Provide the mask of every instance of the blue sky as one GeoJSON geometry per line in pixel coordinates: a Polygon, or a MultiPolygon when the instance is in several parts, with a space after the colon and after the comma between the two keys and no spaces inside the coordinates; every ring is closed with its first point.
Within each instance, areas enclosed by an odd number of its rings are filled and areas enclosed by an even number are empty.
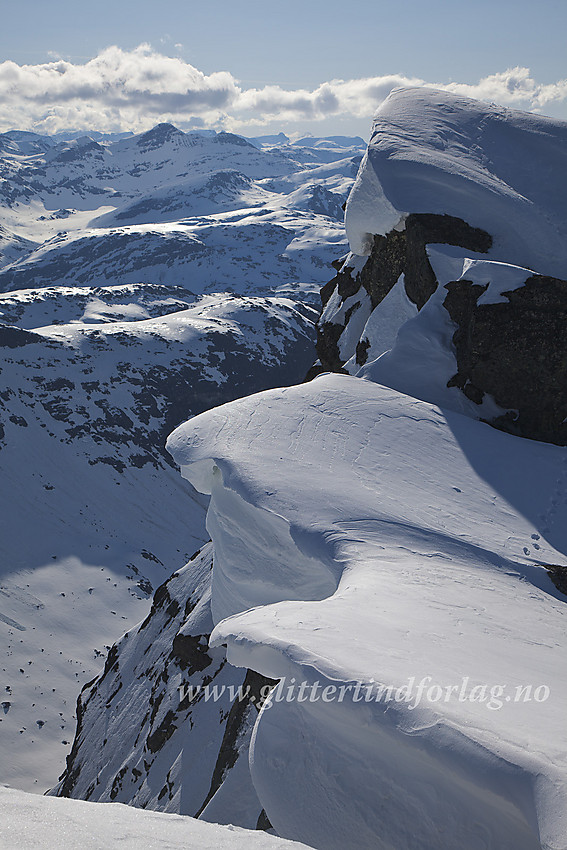
{"type": "Polygon", "coordinates": [[[469,2],[438,0],[407,0],[398,4],[376,0],[312,0],[240,0],[191,1],[102,0],[90,5],[76,0],[31,0],[1,4],[3,26],[0,35],[0,129],[23,126],[52,130],[84,126],[98,120],[100,129],[144,129],[159,120],[172,120],[180,126],[208,125],[252,133],[271,132],[278,129],[301,133],[353,132],[367,136],[372,113],[392,85],[413,83],[447,86],[462,93],[567,119],[567,60],[566,56],[567,0],[506,0],[469,2]],[[114,45],[120,52],[107,52],[114,45]]]}

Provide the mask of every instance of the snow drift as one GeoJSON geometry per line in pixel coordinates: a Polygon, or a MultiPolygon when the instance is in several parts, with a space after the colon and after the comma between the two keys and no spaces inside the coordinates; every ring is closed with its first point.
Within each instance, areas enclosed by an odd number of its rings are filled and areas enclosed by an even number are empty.
{"type": "Polygon", "coordinates": [[[388,233],[409,213],[435,213],[457,217],[494,235],[493,258],[534,269],[544,274],[562,277],[567,263],[567,224],[565,218],[565,198],[567,194],[567,122],[505,108],[426,88],[395,89],[377,112],[367,153],[347,203],[345,223],[351,249],[355,254],[368,255],[371,235],[388,233]]]}

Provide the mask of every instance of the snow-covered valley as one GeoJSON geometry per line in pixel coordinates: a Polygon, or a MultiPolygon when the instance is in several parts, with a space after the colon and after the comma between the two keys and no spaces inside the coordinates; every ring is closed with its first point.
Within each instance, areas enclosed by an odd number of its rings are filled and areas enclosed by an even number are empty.
{"type": "MultiPolygon", "coordinates": [[[[158,813],[112,807],[113,826],[128,841],[163,830],[163,846],[177,846],[179,815],[234,827],[230,832],[185,818],[188,846],[272,846],[260,830],[321,850],[372,848],[398,850],[567,850],[566,629],[567,574],[567,335],[567,124],[430,90],[396,89],[378,112],[366,154],[357,140],[245,140],[229,134],[183,134],[168,125],[116,141],[59,141],[6,133],[2,143],[3,258],[0,279],[2,526],[1,623],[5,631],[2,782],[73,799],[60,814],[86,826],[112,801],[158,813]]],[[[17,835],[19,806],[51,824],[57,799],[34,805],[4,790],[5,835],[17,835]]],[[[73,826],[66,846],[99,846],[73,826]]]]}

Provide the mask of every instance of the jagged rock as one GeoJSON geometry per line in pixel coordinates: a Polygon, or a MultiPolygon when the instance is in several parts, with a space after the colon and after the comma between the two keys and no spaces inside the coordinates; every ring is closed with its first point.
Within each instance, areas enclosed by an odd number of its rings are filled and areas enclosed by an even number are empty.
{"type": "Polygon", "coordinates": [[[562,593],[567,596],[567,568],[563,565],[554,565],[546,564],[545,567],[555,587],[562,593]]]}
{"type": "Polygon", "coordinates": [[[475,403],[480,404],[486,392],[502,407],[513,410],[491,421],[492,425],[514,434],[563,445],[567,444],[567,397],[565,391],[567,379],[567,338],[565,332],[567,320],[567,281],[539,275],[527,277],[524,285],[512,291],[502,293],[508,303],[477,304],[486,288],[464,280],[449,283],[444,305],[458,327],[453,337],[459,372],[450,380],[450,385],[457,386],[475,403]]]}
{"type": "MultiPolygon", "coordinates": [[[[208,794],[199,810],[195,816],[199,817],[204,811],[206,807],[221,786],[228,773],[235,765],[242,747],[241,740],[255,720],[255,713],[259,712],[264,700],[265,688],[271,688],[277,682],[248,669],[242,688],[243,699],[237,698],[233,703],[227,719],[223,738],[211,780],[211,784],[208,794]]],[[[257,821],[261,820],[262,812],[257,821]]],[[[257,826],[256,828],[270,828],[257,826]]]]}
{"type": "MultiPolygon", "coordinates": [[[[441,304],[456,327],[452,339],[457,368],[445,386],[459,389],[472,405],[481,406],[487,399],[492,408],[490,413],[484,408],[476,414],[500,429],[516,435],[563,445],[567,444],[567,340],[565,334],[567,315],[567,282],[558,278],[534,274],[526,268],[524,281],[521,268],[489,262],[482,283],[463,276],[457,280],[441,280],[448,291],[441,304]],[[481,298],[490,285],[486,280],[499,280],[506,268],[515,270],[519,281],[504,292],[497,282],[498,295],[481,298]]],[[[428,254],[427,245],[450,245],[463,249],[462,257],[487,253],[493,244],[491,235],[459,218],[446,215],[412,214],[407,217],[404,231],[393,230],[386,236],[375,236],[370,255],[361,269],[355,273],[356,258],[350,257],[338,267],[338,274],[322,291],[324,310],[318,329],[317,352],[321,363],[308,374],[309,379],[322,371],[355,372],[367,362],[371,345],[360,326],[357,314],[367,296],[372,311],[376,310],[400,278],[408,299],[421,311],[438,289],[439,283],[428,254]]],[[[468,412],[476,416],[473,406],[469,405],[468,412]]]]}

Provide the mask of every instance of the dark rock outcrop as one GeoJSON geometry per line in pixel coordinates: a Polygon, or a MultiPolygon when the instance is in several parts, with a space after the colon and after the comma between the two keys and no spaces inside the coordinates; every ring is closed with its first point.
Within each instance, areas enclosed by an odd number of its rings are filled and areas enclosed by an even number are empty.
{"type": "Polygon", "coordinates": [[[2,323],[0,323],[0,347],[15,348],[38,342],[45,343],[45,338],[38,334],[13,326],[2,323]]]}
{"type": "MultiPolygon", "coordinates": [[[[457,327],[452,339],[458,368],[446,385],[457,388],[474,404],[481,405],[488,395],[505,412],[489,420],[491,425],[512,434],[567,446],[567,281],[526,271],[526,281],[521,285],[502,294],[495,303],[477,303],[488,287],[465,279],[448,283],[443,306],[457,327]]],[[[369,299],[371,312],[377,307],[403,274],[405,292],[420,311],[439,287],[426,250],[427,244],[455,245],[474,255],[487,253],[493,244],[491,235],[461,219],[446,215],[412,214],[407,217],[404,231],[393,230],[385,236],[375,235],[371,252],[361,271],[357,273],[344,262],[336,264],[337,274],[323,289],[321,295],[325,311],[318,327],[317,351],[320,363],[309,372],[309,379],[322,371],[345,372],[345,361],[353,357],[359,366],[364,365],[369,355],[370,341],[349,329],[348,337],[343,334],[351,316],[369,299]]]]}
{"type": "Polygon", "coordinates": [[[478,300],[486,288],[464,280],[448,283],[444,305],[458,329],[453,336],[458,368],[449,385],[458,387],[475,403],[480,404],[488,392],[500,406],[512,411],[490,422],[496,427],[517,435],[562,445],[567,445],[567,326],[567,281],[533,274],[523,286],[503,294],[508,303],[477,304],[478,300]]]}
{"type": "Polygon", "coordinates": [[[203,803],[195,817],[199,817],[222,784],[228,773],[234,766],[240,754],[240,740],[255,719],[251,714],[259,712],[265,699],[266,692],[276,685],[276,680],[271,680],[252,670],[247,670],[246,677],[242,686],[242,698],[237,697],[232,704],[225,726],[225,731],[211,780],[211,785],[208,793],[203,803]]]}
{"type": "MultiPolygon", "coordinates": [[[[275,683],[256,673],[230,667],[223,647],[209,648],[208,641],[212,625],[209,604],[213,551],[210,543],[194,554],[188,564],[156,589],[148,617],[109,650],[103,673],[83,688],[77,704],[77,732],[64,774],[51,794],[102,802],[115,801],[149,809],[173,811],[207,819],[205,808],[225,783],[222,792],[230,797],[232,784],[239,781],[233,770],[240,758],[246,761],[252,729],[262,702],[275,683]]],[[[254,829],[262,808],[250,785],[248,823],[240,824],[254,829]]]]}
{"type": "MultiPolygon", "coordinates": [[[[421,309],[439,285],[427,256],[426,245],[437,243],[458,246],[475,253],[486,253],[492,245],[492,236],[479,228],[474,228],[461,219],[449,215],[427,214],[410,214],[405,221],[405,231],[393,230],[385,236],[375,234],[372,250],[361,272],[353,277],[353,269],[345,265],[339,266],[337,275],[320,291],[324,308],[336,289],[343,302],[362,288],[369,295],[372,310],[382,301],[403,273],[407,296],[421,309]]],[[[348,321],[348,314],[343,324],[326,320],[318,326],[317,352],[321,365],[320,371],[342,372],[345,361],[340,355],[338,341],[348,321]]],[[[360,366],[364,361],[366,348],[360,350],[360,366]]]]}

